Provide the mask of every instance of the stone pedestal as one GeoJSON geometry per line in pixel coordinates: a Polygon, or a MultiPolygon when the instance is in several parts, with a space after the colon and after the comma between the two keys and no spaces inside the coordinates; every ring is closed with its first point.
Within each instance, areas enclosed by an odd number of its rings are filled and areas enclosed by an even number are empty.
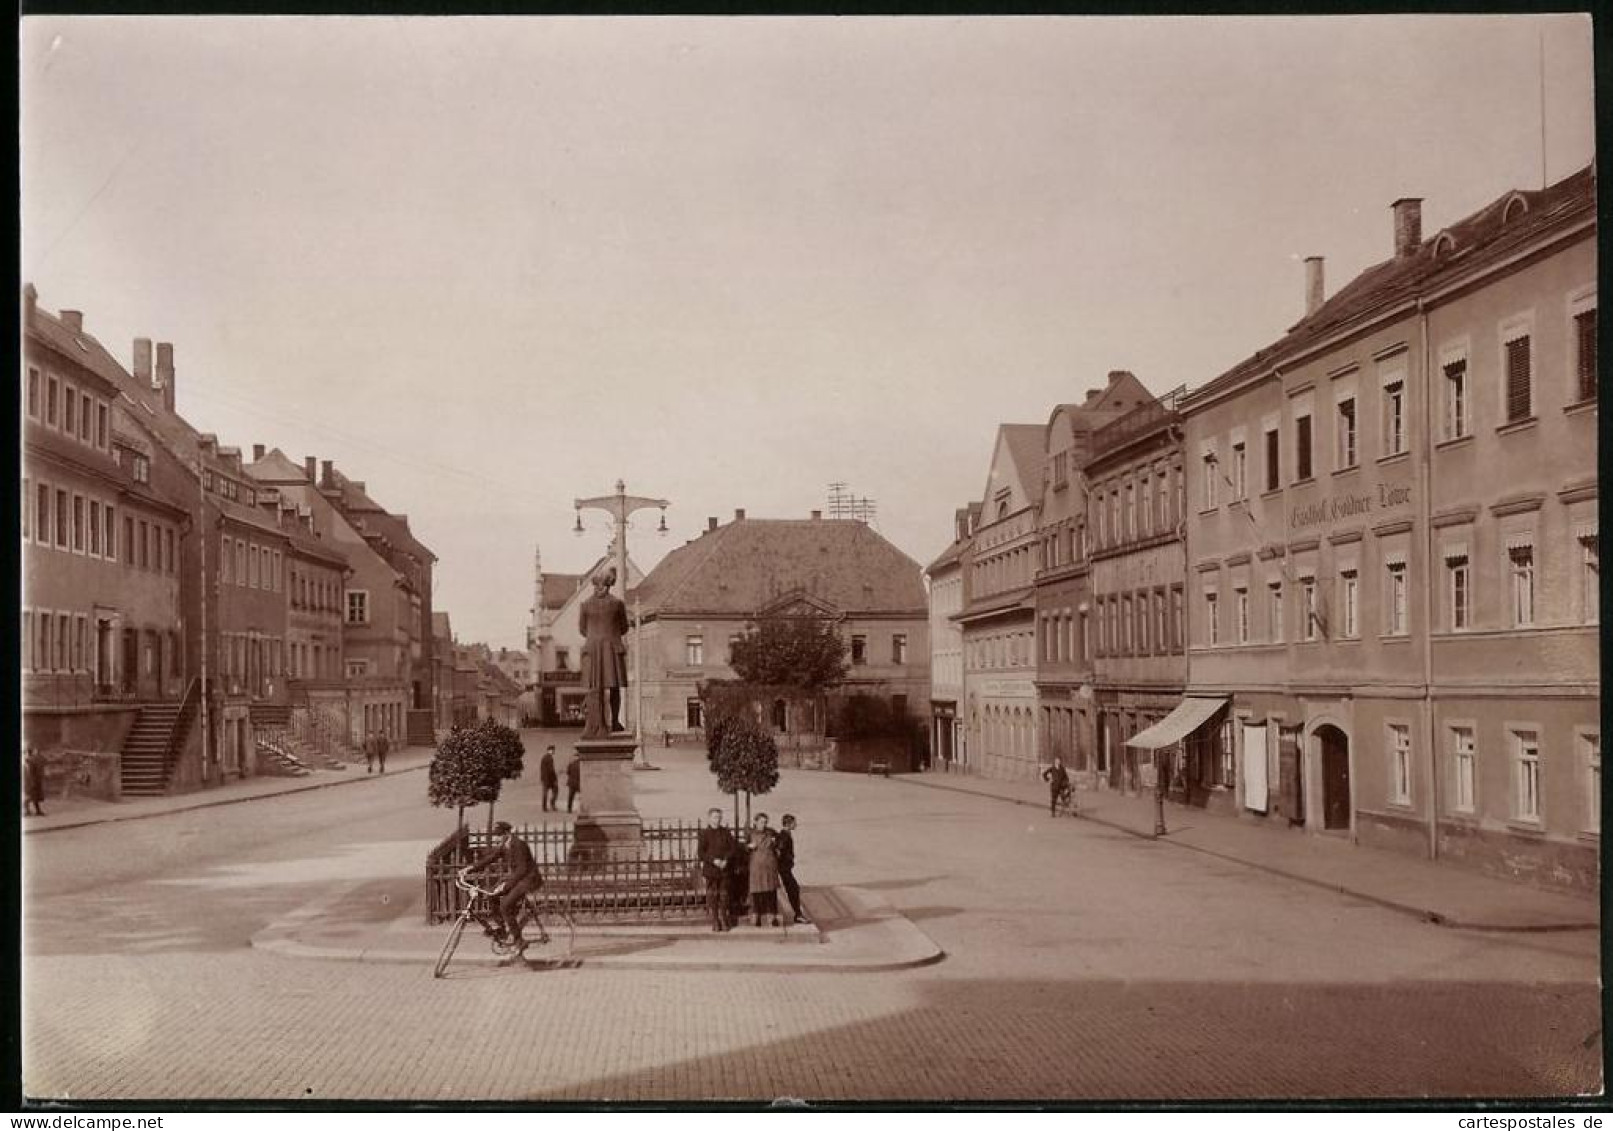
{"type": "Polygon", "coordinates": [[[575,748],[580,767],[580,807],[574,829],[573,856],[578,859],[608,860],[639,859],[643,853],[642,819],[634,804],[631,775],[637,742],[635,736],[629,733],[577,741],[575,748]]]}

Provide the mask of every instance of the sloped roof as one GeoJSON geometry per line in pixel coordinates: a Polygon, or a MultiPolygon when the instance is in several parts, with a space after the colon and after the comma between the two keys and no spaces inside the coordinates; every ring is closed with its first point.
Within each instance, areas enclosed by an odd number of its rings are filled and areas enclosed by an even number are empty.
{"type": "Polygon", "coordinates": [[[118,390],[122,389],[120,378],[128,378],[121,366],[95,337],[83,331],[75,331],[59,318],[36,304],[33,319],[29,329],[45,343],[110,383],[118,390]]]}
{"type": "Polygon", "coordinates": [[[965,537],[957,539],[938,556],[925,570],[925,574],[932,574],[960,561],[964,550],[972,539],[965,537]]]}
{"type": "Polygon", "coordinates": [[[287,456],[277,447],[268,451],[262,459],[250,463],[245,466],[246,471],[259,481],[272,484],[281,483],[309,483],[304,467],[287,456]]]}
{"type": "Polygon", "coordinates": [[[363,516],[366,529],[380,534],[394,545],[427,564],[438,560],[435,554],[415,537],[405,518],[385,510],[337,468],[332,467],[332,478],[338,490],[343,509],[363,516]]]}
{"type": "Polygon", "coordinates": [[[433,611],[431,615],[431,622],[433,637],[439,640],[446,640],[451,638],[451,628],[449,614],[445,611],[433,611]]]}
{"type": "Polygon", "coordinates": [[[1588,166],[1542,190],[1509,192],[1423,242],[1414,253],[1380,262],[1361,272],[1317,309],[1293,325],[1285,335],[1185,397],[1188,402],[1263,371],[1338,330],[1394,306],[1477,267],[1502,258],[1578,212],[1595,213],[1595,166],[1588,166]],[[1506,219],[1507,205],[1520,197],[1528,209],[1520,216],[1506,219]],[[1455,246],[1435,256],[1433,247],[1448,235],[1455,246]]]}
{"type": "Polygon", "coordinates": [[[1044,425],[1014,424],[1002,424],[1000,429],[1022,487],[1032,502],[1040,496],[1043,465],[1046,457],[1045,446],[1046,429],[1044,425]]]}
{"type": "Polygon", "coordinates": [[[828,519],[800,520],[742,519],[709,532],[667,555],[636,589],[647,613],[697,611],[750,616],[790,591],[798,589],[849,614],[879,611],[923,612],[926,602],[919,564],[861,521],[828,519]]]}
{"type": "Polygon", "coordinates": [[[584,574],[554,573],[543,573],[542,578],[542,588],[541,597],[544,608],[557,609],[563,606],[582,585],[585,579],[584,574]]]}

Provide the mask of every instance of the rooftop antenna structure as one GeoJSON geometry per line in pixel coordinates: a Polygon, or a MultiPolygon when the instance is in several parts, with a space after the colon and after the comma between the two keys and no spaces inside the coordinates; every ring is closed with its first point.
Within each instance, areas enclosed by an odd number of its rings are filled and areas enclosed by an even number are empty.
{"type": "Polygon", "coordinates": [[[830,519],[850,519],[873,525],[877,515],[877,502],[865,496],[860,497],[848,492],[846,483],[839,481],[829,483],[829,493],[827,499],[827,507],[830,519]]]}

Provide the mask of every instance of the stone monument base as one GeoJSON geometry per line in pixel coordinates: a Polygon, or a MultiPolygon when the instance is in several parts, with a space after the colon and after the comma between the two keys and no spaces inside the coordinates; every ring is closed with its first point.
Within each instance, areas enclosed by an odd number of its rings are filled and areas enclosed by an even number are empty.
{"type": "Polygon", "coordinates": [[[643,856],[643,821],[633,802],[633,789],[630,778],[637,741],[631,733],[599,738],[583,739],[576,743],[575,749],[580,768],[580,807],[574,828],[572,858],[582,860],[636,860],[643,856]]]}

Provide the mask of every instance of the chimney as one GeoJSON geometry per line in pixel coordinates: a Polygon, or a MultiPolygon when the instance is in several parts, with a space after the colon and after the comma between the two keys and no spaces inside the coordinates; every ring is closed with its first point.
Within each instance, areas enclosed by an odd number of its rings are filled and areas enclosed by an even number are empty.
{"type": "Polygon", "coordinates": [[[152,387],[152,341],[148,338],[136,338],[134,342],[133,365],[133,376],[144,387],[152,387]]]}
{"type": "Polygon", "coordinates": [[[1306,275],[1306,316],[1314,314],[1325,302],[1324,273],[1324,259],[1320,256],[1310,256],[1304,260],[1306,275]]]}
{"type": "Polygon", "coordinates": [[[304,458],[304,468],[305,474],[310,483],[316,481],[317,467],[317,462],[316,457],[309,456],[304,458]]]}
{"type": "Polygon", "coordinates": [[[746,516],[746,511],[742,508],[736,508],[734,512],[734,518],[736,522],[744,520],[746,516]]]}
{"type": "Polygon", "coordinates": [[[252,445],[253,457],[253,462],[256,463],[262,461],[265,455],[265,445],[258,443],[252,445]]]}
{"type": "Polygon", "coordinates": [[[822,517],[822,511],[815,509],[810,512],[812,521],[820,521],[822,517]]]}
{"type": "Polygon", "coordinates": [[[174,387],[175,375],[172,343],[159,342],[156,347],[155,381],[161,387],[164,406],[170,412],[174,411],[175,402],[174,387]]]}
{"type": "Polygon", "coordinates": [[[1421,198],[1406,197],[1395,201],[1392,206],[1396,258],[1405,258],[1415,254],[1421,244],[1421,198]]]}
{"type": "Polygon", "coordinates": [[[334,488],[333,465],[333,461],[329,460],[323,460],[320,465],[321,471],[320,486],[323,488],[334,488]]]}
{"type": "Polygon", "coordinates": [[[718,528],[718,519],[714,516],[708,516],[707,532],[715,532],[718,528]]]}
{"type": "Polygon", "coordinates": [[[1122,370],[1111,370],[1108,374],[1108,384],[1110,388],[1122,380],[1129,379],[1134,379],[1134,375],[1130,371],[1122,370]]]}
{"type": "Polygon", "coordinates": [[[26,319],[31,322],[34,316],[37,306],[37,290],[31,282],[24,286],[25,314],[26,319]]]}
{"type": "Polygon", "coordinates": [[[83,331],[83,312],[75,310],[62,309],[59,313],[60,320],[76,333],[83,331]]]}

